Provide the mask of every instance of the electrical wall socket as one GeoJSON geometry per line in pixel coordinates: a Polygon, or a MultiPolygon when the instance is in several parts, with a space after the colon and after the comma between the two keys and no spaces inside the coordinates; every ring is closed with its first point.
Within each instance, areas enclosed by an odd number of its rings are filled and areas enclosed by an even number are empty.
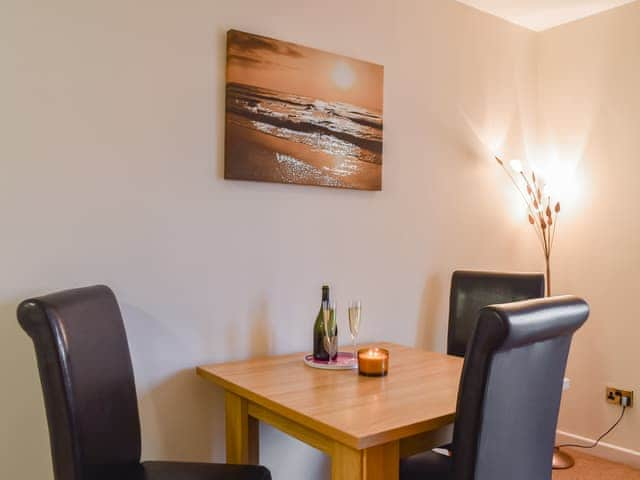
{"type": "Polygon", "coordinates": [[[606,401],[611,404],[622,405],[622,401],[623,397],[628,398],[628,402],[627,407],[633,407],[633,401],[634,391],[628,391],[612,387],[606,387],[606,401]]]}

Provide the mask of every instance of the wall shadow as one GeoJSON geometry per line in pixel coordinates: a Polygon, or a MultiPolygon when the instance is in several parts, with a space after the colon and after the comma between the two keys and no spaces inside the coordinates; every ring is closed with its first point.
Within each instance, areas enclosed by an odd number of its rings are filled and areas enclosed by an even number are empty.
{"type": "Polygon", "coordinates": [[[249,350],[250,356],[260,357],[269,355],[272,351],[272,344],[273,328],[269,318],[269,314],[268,303],[266,297],[262,296],[250,313],[251,321],[249,340],[249,350]]]}
{"type": "Polygon", "coordinates": [[[446,320],[445,316],[446,314],[443,308],[444,283],[440,275],[435,273],[428,276],[423,292],[420,308],[415,342],[416,346],[428,350],[437,351],[441,349],[439,338],[440,328],[446,320]]]}
{"type": "Polygon", "coordinates": [[[151,411],[155,414],[158,446],[162,454],[161,460],[200,461],[222,460],[224,449],[224,395],[222,390],[213,386],[197,376],[193,367],[179,371],[166,378],[141,398],[141,407],[144,412],[151,411]]]}
{"type": "MultiPolygon", "coordinates": [[[[134,364],[150,385],[139,387],[139,399],[144,435],[148,443],[142,447],[146,458],[151,459],[186,461],[224,461],[224,427],[224,390],[198,377],[195,370],[195,365],[269,355],[272,351],[272,330],[267,299],[263,295],[250,310],[246,328],[241,328],[234,321],[224,326],[224,351],[212,358],[198,358],[194,346],[181,343],[174,333],[151,315],[134,306],[126,305],[122,312],[126,314],[134,364]],[[172,350],[192,353],[177,360],[186,368],[174,369],[172,350]]],[[[214,341],[211,331],[204,341],[214,341]]],[[[215,325],[212,321],[206,325],[215,325]]]]}
{"type": "Polygon", "coordinates": [[[136,377],[143,437],[143,455],[145,459],[155,460],[206,461],[223,458],[224,437],[223,394],[196,376],[195,365],[200,363],[193,353],[196,347],[178,338],[174,332],[152,315],[133,305],[121,303],[136,377]]]}

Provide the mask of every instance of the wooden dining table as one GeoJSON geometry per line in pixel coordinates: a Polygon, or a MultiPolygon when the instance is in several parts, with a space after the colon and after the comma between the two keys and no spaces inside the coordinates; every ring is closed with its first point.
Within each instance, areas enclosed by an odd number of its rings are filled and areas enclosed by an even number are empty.
{"type": "Polygon", "coordinates": [[[390,350],[389,373],[384,377],[363,377],[355,370],[331,371],[311,368],[303,363],[303,354],[282,355],[197,367],[197,374],[225,390],[226,442],[227,463],[257,464],[259,460],[259,422],[264,422],[329,455],[333,480],[394,480],[399,477],[399,459],[443,444],[450,440],[451,428],[455,415],[458,386],[463,362],[461,358],[390,343],[378,343],[374,345],[390,350]]]}

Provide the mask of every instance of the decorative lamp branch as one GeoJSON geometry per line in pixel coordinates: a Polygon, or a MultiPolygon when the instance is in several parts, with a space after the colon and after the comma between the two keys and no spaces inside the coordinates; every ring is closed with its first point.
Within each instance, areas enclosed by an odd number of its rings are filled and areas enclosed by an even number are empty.
{"type": "Polygon", "coordinates": [[[519,193],[528,211],[528,221],[534,230],[543,250],[546,269],[546,295],[551,296],[550,260],[560,213],[561,209],[560,202],[554,201],[550,195],[546,193],[545,186],[542,180],[532,171],[527,173],[519,160],[510,161],[511,170],[497,155],[495,159],[505,172],[519,193]]]}

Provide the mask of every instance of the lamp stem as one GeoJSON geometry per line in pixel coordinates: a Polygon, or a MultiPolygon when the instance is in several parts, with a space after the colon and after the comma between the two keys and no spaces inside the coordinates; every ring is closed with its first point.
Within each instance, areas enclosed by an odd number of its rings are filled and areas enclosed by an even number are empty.
{"type": "Polygon", "coordinates": [[[550,255],[545,255],[546,273],[546,296],[549,297],[551,296],[551,280],[550,259],[550,255]]]}

